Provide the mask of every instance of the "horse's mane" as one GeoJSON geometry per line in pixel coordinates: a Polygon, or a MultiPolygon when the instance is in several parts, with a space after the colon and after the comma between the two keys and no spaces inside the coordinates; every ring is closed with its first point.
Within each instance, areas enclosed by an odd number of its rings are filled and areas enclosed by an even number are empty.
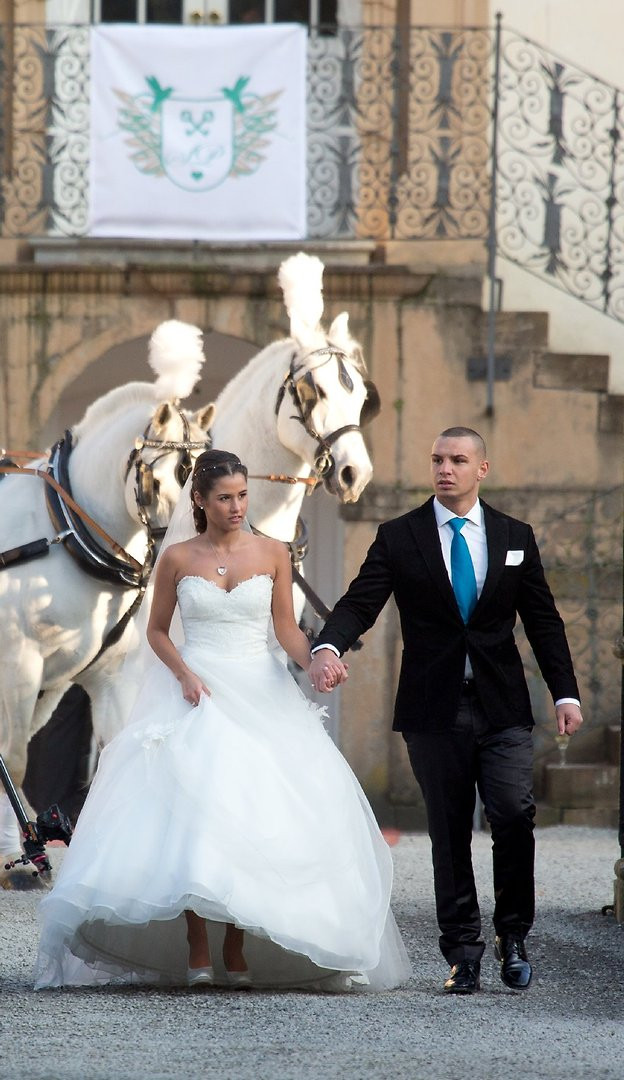
{"type": "Polygon", "coordinates": [[[82,418],[73,428],[74,437],[78,438],[92,432],[94,428],[115,416],[121,411],[126,411],[136,405],[155,405],[156,399],[154,384],[135,381],[114,388],[89,405],[82,418]]]}
{"type": "MultiPolygon", "coordinates": [[[[287,374],[291,356],[295,352],[303,356],[313,352],[313,348],[324,348],[330,341],[324,331],[319,331],[317,344],[304,348],[291,337],[280,339],[271,343],[250,359],[247,363],[224,387],[217,400],[217,417],[223,407],[229,405],[232,399],[244,400],[248,397],[249,389],[248,381],[251,374],[258,382],[253,389],[255,394],[259,389],[259,385],[277,373],[282,377],[287,374]],[[241,390],[244,390],[244,397],[240,398],[241,390]]],[[[369,374],[360,347],[356,339],[349,339],[352,343],[352,351],[349,355],[348,360],[364,378],[369,374]]]]}
{"type": "Polygon", "coordinates": [[[251,375],[256,381],[253,389],[254,395],[258,392],[261,385],[268,381],[270,377],[279,374],[285,375],[288,369],[288,362],[284,358],[290,354],[294,345],[293,339],[281,339],[270,344],[250,359],[245,366],[230,379],[217,398],[217,417],[219,417],[223,406],[228,406],[232,399],[237,399],[239,404],[249,398],[249,388],[248,381],[251,375]]]}

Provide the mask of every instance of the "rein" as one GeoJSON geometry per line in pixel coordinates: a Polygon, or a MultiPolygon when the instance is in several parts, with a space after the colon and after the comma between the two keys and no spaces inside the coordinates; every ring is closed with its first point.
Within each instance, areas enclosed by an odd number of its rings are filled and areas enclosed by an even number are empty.
{"type": "MultiPolygon", "coordinates": [[[[317,616],[325,620],[330,616],[331,610],[319,596],[301,573],[301,564],[308,551],[309,537],[306,523],[300,516],[297,520],[296,533],[294,540],[285,542],[290,554],[291,568],[293,583],[297,585],[317,616]]],[[[257,528],[249,522],[249,527],[254,535],[269,539],[275,539],[257,528]]],[[[351,647],[352,651],[359,651],[362,647],[362,640],[358,638],[351,647]]]]}
{"type": "Polygon", "coordinates": [[[317,483],[316,478],[312,476],[304,477],[297,477],[284,474],[249,474],[247,479],[254,479],[263,480],[275,483],[282,483],[292,485],[299,483],[303,483],[304,485],[316,487],[317,483]]]}
{"type": "MultiPolygon", "coordinates": [[[[141,571],[144,567],[127,552],[85,511],[49,472],[39,468],[22,467],[18,465],[10,465],[0,464],[0,473],[34,476],[44,480],[81,519],[107,544],[111,547],[115,554],[136,571],[141,571]]],[[[13,456],[26,456],[35,458],[40,455],[25,452],[13,456]]],[[[59,542],[65,537],[59,536],[49,543],[59,542]]]]}
{"type": "Polygon", "coordinates": [[[0,448],[0,459],[11,458],[40,459],[45,456],[44,452],[21,450],[19,451],[9,450],[5,448],[0,448]]]}

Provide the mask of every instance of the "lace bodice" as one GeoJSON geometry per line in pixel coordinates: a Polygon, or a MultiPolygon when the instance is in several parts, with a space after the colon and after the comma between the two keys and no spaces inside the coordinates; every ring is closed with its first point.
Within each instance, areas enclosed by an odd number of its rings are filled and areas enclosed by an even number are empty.
{"type": "Polygon", "coordinates": [[[185,649],[199,649],[226,657],[248,656],[266,651],[271,612],[272,578],[267,574],[259,574],[243,580],[235,588],[228,592],[212,581],[200,576],[185,576],[179,582],[177,588],[178,601],[185,637],[185,649]]]}

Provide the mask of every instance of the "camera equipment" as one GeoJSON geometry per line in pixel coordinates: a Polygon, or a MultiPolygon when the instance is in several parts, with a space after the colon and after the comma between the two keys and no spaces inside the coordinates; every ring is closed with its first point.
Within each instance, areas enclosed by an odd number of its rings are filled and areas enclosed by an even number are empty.
{"type": "Polygon", "coordinates": [[[0,778],[19,823],[23,838],[23,856],[5,864],[5,869],[11,869],[20,864],[26,865],[30,862],[35,868],[32,875],[48,874],[52,871],[45,849],[45,844],[52,840],[61,840],[68,846],[72,833],[72,827],[68,817],[56,804],[37,816],[36,822],[30,821],[1,755],[0,756],[0,778]]]}

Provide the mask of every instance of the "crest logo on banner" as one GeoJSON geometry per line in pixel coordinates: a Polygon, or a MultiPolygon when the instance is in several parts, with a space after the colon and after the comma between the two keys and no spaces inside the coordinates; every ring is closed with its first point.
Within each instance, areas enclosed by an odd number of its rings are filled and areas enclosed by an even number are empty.
{"type": "Polygon", "coordinates": [[[175,185],[187,191],[209,191],[221,185],[228,177],[253,174],[262,166],[270,140],[268,136],[278,125],[275,103],[282,91],[259,95],[248,90],[249,78],[241,75],[232,88],[223,87],[204,98],[193,98],[177,95],[174,87],[162,87],[155,76],[146,76],[147,90],[133,96],[116,88],[114,92],[121,103],[118,112],[118,129],[130,135],[126,142],[130,150],[129,158],[139,171],[155,177],[166,177],[175,185]]]}
{"type": "Polygon", "coordinates": [[[208,27],[125,24],[100,24],[91,28],[89,230],[91,236],[167,240],[262,242],[303,238],[307,231],[306,196],[306,64],[307,34],[305,25],[290,24],[208,27]]]}

